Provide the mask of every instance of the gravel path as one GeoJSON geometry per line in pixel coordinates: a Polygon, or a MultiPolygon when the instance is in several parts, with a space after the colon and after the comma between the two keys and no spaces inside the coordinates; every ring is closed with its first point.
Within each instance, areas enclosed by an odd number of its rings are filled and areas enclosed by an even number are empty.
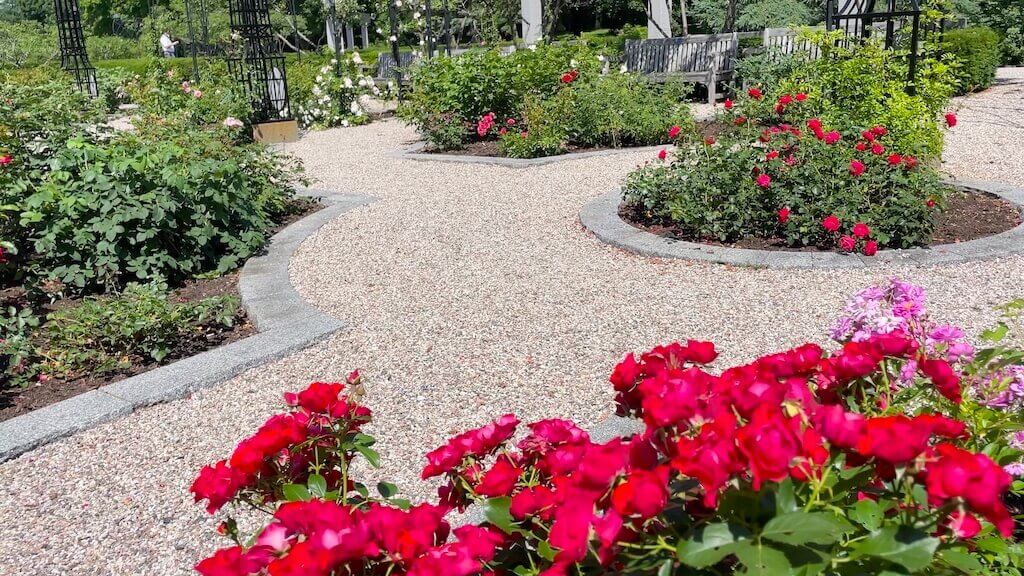
{"type": "MultiPolygon", "coordinates": [[[[726,362],[740,361],[809,339],[824,341],[826,327],[848,293],[887,275],[882,271],[769,271],[643,258],[606,246],[584,233],[575,216],[583,204],[615,186],[645,155],[630,152],[524,170],[386,159],[384,154],[416,139],[413,131],[393,120],[361,127],[311,134],[292,147],[324,188],[373,195],[381,200],[336,219],[301,247],[291,266],[292,281],[310,302],[353,326],[326,342],[184,400],[153,407],[42,448],[0,466],[0,574],[187,575],[192,564],[213,549],[213,522],[187,497],[186,488],[201,465],[225,455],[235,443],[279,407],[279,394],[317,379],[337,379],[356,366],[365,372],[386,474],[415,496],[431,490],[415,480],[422,453],[453,432],[512,410],[526,420],[565,414],[591,425],[611,413],[607,372],[622,354],[672,339],[694,337],[717,341],[726,362]]],[[[1024,187],[1024,151],[1000,144],[1024,140],[1020,123],[1022,69],[1001,72],[1001,85],[962,103],[960,126],[951,135],[947,154],[951,171],[962,176],[1002,179],[1024,187]]],[[[1023,294],[1024,258],[931,269],[901,269],[894,272],[928,287],[933,310],[975,332],[993,320],[992,306],[1023,294]]]]}

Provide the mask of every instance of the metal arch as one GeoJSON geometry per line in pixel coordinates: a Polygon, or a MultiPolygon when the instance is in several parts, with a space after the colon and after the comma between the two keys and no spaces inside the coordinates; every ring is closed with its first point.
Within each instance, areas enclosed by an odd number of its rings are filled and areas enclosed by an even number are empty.
{"type": "Polygon", "coordinates": [[[255,123],[288,120],[292,119],[288,92],[285,59],[270,22],[269,7],[270,0],[230,0],[229,5],[230,26],[233,34],[237,35],[242,43],[241,54],[228,59],[229,69],[246,91],[252,106],[255,123]]]}
{"type": "Polygon", "coordinates": [[[54,4],[62,69],[73,75],[78,89],[94,98],[100,96],[95,71],[89,60],[85,43],[78,0],[54,0],[54,4]]]}

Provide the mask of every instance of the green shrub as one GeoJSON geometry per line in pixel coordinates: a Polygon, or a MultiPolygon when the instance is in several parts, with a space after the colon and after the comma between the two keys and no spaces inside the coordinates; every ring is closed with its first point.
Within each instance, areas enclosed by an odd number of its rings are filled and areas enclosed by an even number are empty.
{"type": "Polygon", "coordinates": [[[293,90],[290,95],[300,125],[305,128],[318,129],[362,124],[369,121],[369,116],[359,99],[364,96],[381,96],[382,92],[376,85],[372,77],[361,72],[361,55],[349,52],[340,62],[332,58],[321,63],[311,59],[301,64],[292,64],[289,73],[289,81],[295,86],[295,75],[302,79],[302,91],[293,90]],[[304,85],[311,80],[311,85],[304,85]]]}
{"type": "Polygon", "coordinates": [[[47,64],[59,64],[56,29],[52,26],[46,26],[33,21],[8,22],[0,21],[0,69],[11,69],[41,66],[47,64]]]}
{"type": "Polygon", "coordinates": [[[287,157],[275,155],[260,145],[245,142],[244,130],[221,126],[221,111],[205,111],[211,116],[199,123],[189,108],[168,119],[153,117],[139,121],[136,131],[113,133],[98,126],[82,127],[91,114],[103,114],[96,104],[57,81],[37,87],[0,84],[0,116],[5,124],[0,133],[0,151],[12,155],[11,165],[0,171],[0,202],[10,217],[0,221],[0,240],[14,245],[17,255],[0,275],[23,274],[31,285],[50,280],[64,284],[68,294],[114,289],[134,279],[161,278],[173,283],[202,273],[230,271],[262,247],[274,217],[286,208],[297,169],[287,157]]]}
{"type": "Polygon", "coordinates": [[[978,27],[947,31],[944,35],[942,49],[956,58],[959,64],[954,73],[958,83],[958,92],[962,94],[986,88],[994,82],[1000,58],[1000,37],[993,29],[978,27]]]}
{"type": "Polygon", "coordinates": [[[143,114],[160,122],[185,122],[198,126],[211,126],[220,125],[229,117],[248,122],[251,116],[251,107],[242,87],[235,83],[223,61],[210,60],[203,63],[200,72],[201,83],[191,82],[191,71],[183,74],[174,64],[155,59],[147,73],[127,83],[126,91],[132,102],[140,105],[143,114]]]}
{"type": "MultiPolygon", "coordinates": [[[[818,119],[809,117],[811,99],[799,101],[793,98],[770,122],[755,121],[747,106],[735,107],[718,118],[727,128],[714,143],[681,141],[670,164],[652,164],[631,173],[624,188],[626,202],[639,212],[656,221],[675,224],[692,237],[732,242],[745,237],[780,238],[789,246],[836,247],[842,235],[851,235],[854,223],[863,222],[871,229],[870,239],[883,247],[908,247],[927,243],[934,228],[933,206],[941,206],[943,192],[936,169],[901,148],[898,140],[882,125],[861,133],[844,129],[828,135],[835,127],[826,123],[816,129],[818,119]],[[831,215],[838,218],[842,226],[837,232],[826,230],[822,222],[831,215]]],[[[759,102],[752,100],[749,107],[756,108],[759,102]]]]}
{"type": "Polygon", "coordinates": [[[87,51],[91,60],[108,60],[141,58],[152,54],[152,50],[145,50],[138,40],[116,36],[102,36],[86,35],[86,42],[87,51]]]}
{"type": "Polygon", "coordinates": [[[187,343],[207,340],[206,336],[232,328],[240,310],[240,302],[236,296],[216,296],[189,303],[173,303],[165,285],[154,282],[146,284],[130,284],[118,296],[88,297],[75,306],[49,314],[46,324],[37,334],[37,349],[40,355],[40,370],[48,375],[69,378],[90,374],[99,374],[130,367],[133,362],[161,362],[174,355],[175,350],[187,343]]]}
{"type": "Polygon", "coordinates": [[[953,76],[953,67],[944,61],[928,58],[919,61],[915,95],[909,94],[907,88],[907,57],[898,51],[884,49],[878,42],[838,43],[836,34],[812,33],[805,36],[818,44],[823,57],[804,63],[777,84],[760,86],[767,97],[750,111],[752,116],[769,122],[774,112],[775,101],[781,94],[803,92],[809,96],[804,108],[827,124],[843,132],[857,132],[875,125],[886,125],[897,148],[904,153],[926,158],[939,158],[943,143],[942,135],[935,121],[953,93],[956,82],[953,76]]]}
{"type": "Polygon", "coordinates": [[[457,148],[473,139],[499,136],[503,152],[511,157],[532,157],[556,154],[577,146],[626,146],[652,144],[666,141],[669,126],[689,124],[689,111],[683,100],[689,88],[679,84],[658,86],[637,75],[617,73],[603,74],[604,58],[584,43],[561,46],[540,46],[503,57],[496,51],[474,51],[455,58],[437,58],[416,68],[413,73],[413,89],[409,99],[400,107],[399,114],[418,128],[429,142],[441,149],[457,148]],[[495,125],[482,133],[477,128],[481,118],[493,114],[495,125]]]}

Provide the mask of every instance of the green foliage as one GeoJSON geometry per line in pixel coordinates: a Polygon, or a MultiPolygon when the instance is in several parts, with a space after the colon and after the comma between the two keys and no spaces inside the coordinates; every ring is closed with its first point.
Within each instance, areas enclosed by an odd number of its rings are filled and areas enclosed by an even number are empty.
{"type": "Polygon", "coordinates": [[[941,60],[923,59],[919,61],[915,95],[907,94],[907,58],[898,51],[887,50],[875,42],[853,43],[847,46],[835,42],[835,34],[811,33],[806,36],[819,45],[823,57],[805,63],[776,85],[763,86],[766,96],[761,114],[770,115],[775,98],[784,93],[804,92],[809,95],[807,108],[825,123],[841,131],[860,130],[877,125],[886,125],[898,151],[924,158],[938,158],[942,149],[943,139],[935,120],[947,104],[955,86],[952,66],[941,60]]]}
{"type": "Polygon", "coordinates": [[[371,75],[363,74],[362,57],[357,53],[351,52],[344,55],[343,60],[310,58],[301,63],[289,65],[288,76],[291,86],[298,88],[291,91],[290,96],[300,124],[305,128],[318,129],[363,124],[371,120],[359,99],[364,96],[381,96],[382,92],[375,84],[371,75]]]}
{"type": "Polygon", "coordinates": [[[958,92],[962,94],[986,88],[994,82],[1000,57],[999,45],[1000,41],[999,35],[990,28],[977,27],[949,31],[945,33],[942,45],[943,50],[955,57],[959,65],[954,72],[958,84],[958,92]]]}
{"type": "Polygon", "coordinates": [[[19,22],[5,22],[0,19],[0,70],[40,66],[48,63],[53,64],[59,64],[59,59],[55,27],[28,20],[19,22]]]}
{"type": "Polygon", "coordinates": [[[736,72],[738,79],[752,86],[774,86],[792,74],[807,60],[798,52],[788,54],[780,52],[772,51],[771,52],[759,53],[741,58],[736,65],[736,72]]]}
{"type": "Polygon", "coordinates": [[[657,87],[638,75],[617,73],[602,74],[605,58],[585,44],[561,46],[541,46],[502,57],[496,50],[471,52],[455,58],[437,58],[413,70],[413,91],[399,110],[400,115],[418,128],[433,145],[445,149],[458,148],[471,139],[499,135],[503,152],[510,157],[535,157],[560,153],[571,147],[588,146],[630,146],[666,142],[669,126],[690,123],[688,108],[682,100],[689,88],[678,84],[657,87]],[[477,122],[487,114],[493,114],[496,124],[482,136],[477,131],[477,122]],[[575,71],[571,78],[562,78],[571,71],[575,71]]]}
{"type": "Polygon", "coordinates": [[[240,309],[239,298],[232,296],[211,297],[192,303],[177,304],[170,301],[166,286],[153,282],[146,284],[129,284],[122,293],[115,296],[89,297],[76,306],[50,314],[45,329],[40,336],[40,346],[46,356],[45,369],[52,375],[72,376],[80,374],[104,372],[127,367],[126,362],[133,358],[159,362],[165,360],[179,344],[195,340],[205,333],[219,331],[233,326],[240,309]]]}
{"type": "Polygon", "coordinates": [[[928,200],[940,203],[944,193],[934,168],[914,160],[908,165],[903,159],[906,153],[892,133],[871,137],[882,148],[875,154],[862,142],[860,150],[855,146],[862,130],[857,126],[824,124],[824,133],[837,128],[843,138],[832,145],[814,136],[806,124],[812,113],[810,97],[804,102],[793,101],[784,114],[764,115],[764,122],[750,121],[759,116],[751,111],[770,103],[753,101],[718,118],[727,127],[714,143],[688,141],[678,144],[672,163],[645,166],[630,175],[624,188],[626,202],[652,220],[675,224],[694,237],[730,242],[749,236],[781,239],[789,246],[835,247],[840,234],[850,234],[854,222],[866,222],[879,246],[906,247],[927,243],[935,224],[928,200]],[[825,230],[821,222],[829,215],[836,215],[845,226],[836,234],[825,230]],[[851,163],[856,160],[865,166],[862,174],[851,173],[851,163]],[[789,209],[787,223],[779,222],[778,210],[789,209]],[[798,126],[801,130],[798,135],[782,126],[798,126]],[[769,182],[757,182],[765,174],[769,182]]]}
{"type": "Polygon", "coordinates": [[[153,54],[154,50],[145,48],[136,39],[117,36],[102,36],[86,35],[86,41],[87,51],[91,60],[107,60],[140,58],[153,54]]]}
{"type": "MultiPolygon", "coordinates": [[[[19,254],[12,266],[32,284],[53,279],[64,285],[69,294],[116,288],[133,279],[162,278],[173,283],[206,272],[231,270],[262,247],[275,215],[284,210],[297,169],[286,157],[278,156],[259,145],[246,143],[243,130],[223,127],[220,103],[207,108],[188,105],[166,117],[143,117],[132,132],[113,133],[96,126],[84,128],[87,112],[97,106],[58,81],[35,87],[0,84],[0,116],[6,124],[0,134],[0,149],[13,156],[12,169],[0,172],[0,206],[12,207],[13,217],[0,222],[0,239],[11,240],[19,254]]],[[[150,105],[149,96],[139,95],[139,101],[150,105]]]]}
{"type": "Polygon", "coordinates": [[[190,81],[191,73],[183,74],[174,64],[166,64],[161,60],[154,60],[147,74],[128,83],[125,89],[132,102],[140,105],[146,115],[161,122],[185,122],[199,126],[220,124],[230,116],[247,122],[251,113],[251,108],[242,88],[236,84],[229,74],[225,62],[216,60],[205,61],[200,69],[201,82],[197,84],[190,81]]]}
{"type": "Polygon", "coordinates": [[[118,295],[85,298],[75,305],[49,313],[43,326],[27,309],[0,321],[0,332],[5,336],[0,345],[0,357],[7,360],[5,375],[13,384],[25,384],[38,375],[68,379],[126,369],[135,364],[164,361],[184,352],[184,346],[205,347],[215,335],[233,327],[240,312],[240,302],[236,296],[216,296],[188,303],[173,303],[166,286],[158,281],[145,284],[130,284],[118,295]]]}

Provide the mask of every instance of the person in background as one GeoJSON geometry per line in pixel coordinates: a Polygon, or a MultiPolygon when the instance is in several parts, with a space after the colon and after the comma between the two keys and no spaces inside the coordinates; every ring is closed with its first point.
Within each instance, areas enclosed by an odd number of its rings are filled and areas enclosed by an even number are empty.
{"type": "Polygon", "coordinates": [[[163,56],[167,58],[171,58],[175,57],[176,47],[179,43],[171,39],[169,32],[164,31],[159,40],[163,56]]]}

